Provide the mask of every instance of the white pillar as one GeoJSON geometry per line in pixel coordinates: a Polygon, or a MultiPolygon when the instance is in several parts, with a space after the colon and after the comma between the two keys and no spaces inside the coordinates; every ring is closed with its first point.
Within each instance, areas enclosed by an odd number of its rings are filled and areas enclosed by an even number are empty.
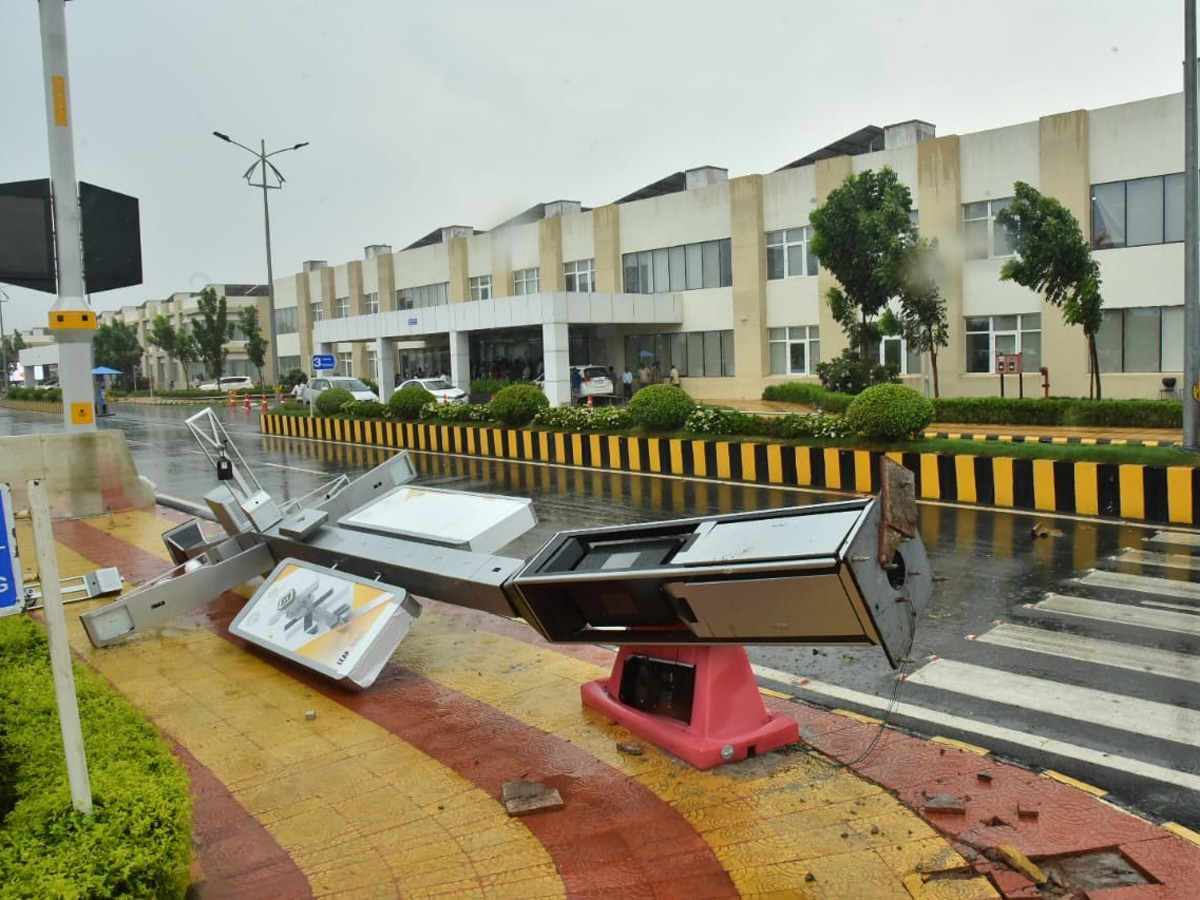
{"type": "Polygon", "coordinates": [[[543,324],[544,389],[551,406],[555,407],[571,404],[569,367],[569,341],[567,324],[549,322],[543,324]]]}
{"type": "Polygon", "coordinates": [[[451,380],[454,385],[469,393],[470,387],[469,331],[450,331],[449,336],[449,344],[451,363],[451,380]]]}
{"type": "Polygon", "coordinates": [[[393,393],[396,379],[396,352],[394,340],[382,337],[376,337],[374,345],[379,372],[379,392],[380,400],[386,403],[389,397],[393,393]]]}

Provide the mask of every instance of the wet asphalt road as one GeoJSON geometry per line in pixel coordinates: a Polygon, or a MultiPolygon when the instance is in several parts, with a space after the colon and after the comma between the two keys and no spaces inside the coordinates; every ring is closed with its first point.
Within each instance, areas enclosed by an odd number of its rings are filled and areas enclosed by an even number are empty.
{"type": "MultiPolygon", "coordinates": [[[[920,530],[940,582],[921,622],[902,677],[890,670],[881,652],[873,648],[757,647],[749,652],[765,681],[820,705],[862,711],[919,733],[963,739],[1026,765],[1055,769],[1110,790],[1117,800],[1148,816],[1200,827],[1200,701],[1200,598],[1189,600],[1190,554],[1195,549],[1148,542],[1157,528],[921,504],[920,530]],[[1032,607],[1050,594],[1080,598],[1090,614],[1032,607]],[[1092,568],[1138,578],[1093,583],[1092,568]],[[1114,559],[1128,549],[1160,555],[1114,559]]],[[[503,554],[527,558],[558,530],[821,502],[838,495],[795,490],[740,486],[413,453],[422,484],[525,496],[533,498],[539,525],[503,550],[503,554]]],[[[257,415],[218,406],[214,410],[263,486],[278,498],[299,496],[341,473],[353,476],[384,460],[388,451],[262,436],[257,415]]],[[[119,405],[99,426],[123,430],[140,473],[155,482],[159,492],[197,503],[217,481],[183,422],[196,409],[119,405]]],[[[0,434],[60,429],[57,417],[0,409],[0,434]]]]}

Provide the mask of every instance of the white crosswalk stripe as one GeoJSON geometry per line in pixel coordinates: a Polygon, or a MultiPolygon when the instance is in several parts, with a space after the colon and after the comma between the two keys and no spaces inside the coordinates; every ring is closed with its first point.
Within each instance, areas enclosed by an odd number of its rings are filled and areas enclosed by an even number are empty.
{"type": "Polygon", "coordinates": [[[1060,594],[1048,594],[1043,600],[1029,605],[1032,609],[1135,626],[1195,635],[1200,635],[1200,616],[1179,612],[1168,612],[1060,594]]]}
{"type": "Polygon", "coordinates": [[[1098,570],[1093,570],[1077,580],[1081,584],[1154,594],[1160,596],[1191,599],[1200,602],[1200,584],[1179,580],[1098,570]]]}
{"type": "Polygon", "coordinates": [[[1170,544],[1180,546],[1200,548],[1200,532],[1187,532],[1162,530],[1147,538],[1147,542],[1152,543],[1170,544]]]}
{"type": "Polygon", "coordinates": [[[1162,553],[1137,549],[1126,549],[1116,554],[1115,559],[1119,562],[1153,566],[1170,569],[1190,571],[1200,571],[1200,559],[1185,553],[1162,553]]]}

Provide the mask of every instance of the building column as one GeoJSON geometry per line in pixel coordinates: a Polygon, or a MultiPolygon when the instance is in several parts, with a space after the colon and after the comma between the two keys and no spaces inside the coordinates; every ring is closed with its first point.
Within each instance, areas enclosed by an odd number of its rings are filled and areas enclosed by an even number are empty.
{"type": "Polygon", "coordinates": [[[377,292],[379,296],[379,312],[394,311],[396,307],[394,265],[394,256],[391,252],[378,255],[375,259],[377,292]]]}
{"type": "Polygon", "coordinates": [[[593,212],[593,240],[595,264],[596,291],[603,293],[616,293],[623,292],[623,286],[620,235],[620,209],[616,203],[597,208],[593,212]]]}
{"type": "Polygon", "coordinates": [[[538,226],[539,292],[556,292],[565,290],[565,278],[563,270],[562,235],[562,220],[560,216],[551,216],[540,220],[538,226]]]}
{"type": "Polygon", "coordinates": [[[470,332],[466,331],[449,331],[449,348],[451,364],[451,380],[454,385],[469,393],[471,379],[470,374],[469,340],[470,332]]]}
{"type": "MultiPolygon", "coordinates": [[[[945,305],[948,324],[948,346],[939,349],[938,379],[941,394],[959,395],[962,377],[965,373],[965,318],[963,312],[963,256],[955,249],[960,246],[962,214],[960,150],[959,136],[953,135],[921,141],[917,144],[918,170],[917,198],[920,237],[938,241],[937,261],[939,274],[938,286],[945,305]]],[[[932,397],[932,373],[930,369],[930,392],[932,397]]],[[[929,357],[926,353],[925,366],[929,367],[929,357]]]]}
{"type": "MultiPolygon", "coordinates": [[[[1039,118],[1039,169],[1040,190],[1045,196],[1054,197],[1079,220],[1084,240],[1090,244],[1091,195],[1089,157],[1089,118],[1085,109],[1039,118]]],[[[1081,327],[1068,325],[1062,320],[1062,311],[1042,299],[1042,365],[1049,367],[1051,383],[1056,396],[1088,396],[1090,364],[1086,339],[1081,327]]]]}
{"type": "Polygon", "coordinates": [[[467,240],[464,236],[451,239],[448,250],[449,262],[449,299],[451,303],[464,302],[469,299],[468,254],[467,240]]]}
{"type": "MultiPolygon", "coordinates": [[[[849,345],[848,339],[832,315],[827,297],[829,290],[838,286],[837,279],[822,265],[818,273],[818,319],[822,362],[833,360],[849,345]]],[[[853,174],[852,159],[848,156],[840,156],[816,161],[814,168],[817,207],[823,205],[831,191],[842,184],[847,175],[853,174]]]]}
{"type": "Polygon", "coordinates": [[[766,286],[765,239],[763,205],[763,179],[760,174],[734,178],[729,183],[729,194],[735,363],[735,374],[741,382],[751,381],[757,390],[762,390],[758,382],[769,374],[766,322],[766,286]]]}
{"type": "Polygon", "coordinates": [[[309,279],[306,272],[295,276],[297,307],[297,324],[299,336],[300,369],[307,373],[311,373],[311,356],[313,352],[313,342],[312,338],[314,323],[312,317],[310,302],[309,279]]]}
{"type": "Polygon", "coordinates": [[[543,341],[544,390],[551,407],[567,405],[571,403],[569,364],[569,342],[568,327],[566,323],[547,322],[542,325],[543,341]]]}
{"type": "Polygon", "coordinates": [[[394,339],[378,337],[373,341],[379,368],[379,392],[380,400],[385,403],[393,392],[396,381],[396,363],[397,357],[394,339]]]}

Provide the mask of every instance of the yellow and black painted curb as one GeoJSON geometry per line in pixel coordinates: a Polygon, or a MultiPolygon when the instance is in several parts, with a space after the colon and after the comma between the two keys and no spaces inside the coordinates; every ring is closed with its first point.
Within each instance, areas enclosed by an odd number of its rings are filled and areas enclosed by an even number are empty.
{"type": "Polygon", "coordinates": [[[1036,443],[1058,445],[1108,446],[1176,447],[1180,446],[1180,442],[1167,440],[1061,436],[1043,436],[1019,434],[937,431],[931,430],[924,432],[924,437],[952,440],[989,441],[1004,443],[1036,443]]]}
{"type": "Polygon", "coordinates": [[[7,399],[0,400],[0,407],[10,408],[37,412],[61,414],[63,411],[62,402],[21,400],[7,399]]]}
{"type": "MultiPolygon", "coordinates": [[[[259,417],[264,434],[581,467],[876,494],[880,489],[879,462],[881,454],[874,451],[710,440],[531,431],[508,428],[265,414],[259,417]]],[[[1186,525],[1200,523],[1200,469],[1180,466],[1169,467],[905,452],[886,455],[914,472],[918,498],[1025,510],[1064,513],[1186,525]]]]}

